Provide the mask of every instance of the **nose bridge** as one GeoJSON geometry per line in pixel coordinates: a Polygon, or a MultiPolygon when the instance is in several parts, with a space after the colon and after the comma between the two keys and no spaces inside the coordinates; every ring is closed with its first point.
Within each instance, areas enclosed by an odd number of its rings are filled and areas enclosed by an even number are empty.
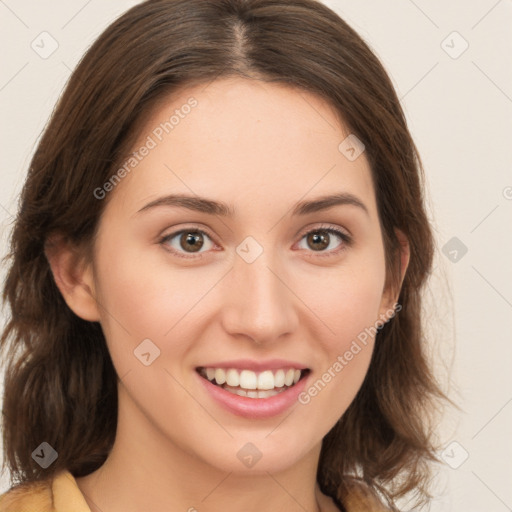
{"type": "Polygon", "coordinates": [[[294,327],[295,316],[291,291],[287,288],[284,267],[277,262],[276,251],[261,248],[260,251],[254,242],[249,240],[246,245],[242,244],[238,247],[228,285],[230,289],[228,303],[223,305],[225,329],[232,334],[245,334],[260,343],[272,341],[284,334],[292,331],[294,327]],[[254,260],[255,251],[260,252],[254,260]]]}

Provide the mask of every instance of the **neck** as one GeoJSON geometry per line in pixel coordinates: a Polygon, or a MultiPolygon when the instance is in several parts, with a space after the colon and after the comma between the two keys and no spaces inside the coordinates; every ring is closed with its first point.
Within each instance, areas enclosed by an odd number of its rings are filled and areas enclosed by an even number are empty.
{"type": "Polygon", "coordinates": [[[303,457],[284,469],[277,470],[256,464],[249,471],[241,465],[223,469],[217,468],[173,442],[152,424],[132,402],[125,400],[119,410],[118,425],[114,446],[105,463],[95,472],[76,480],[92,512],[137,512],[141,510],[203,512],[222,510],[226,512],[260,512],[282,510],[289,512],[325,512],[337,509],[329,498],[321,493],[316,482],[316,474],[321,443],[303,457]]]}

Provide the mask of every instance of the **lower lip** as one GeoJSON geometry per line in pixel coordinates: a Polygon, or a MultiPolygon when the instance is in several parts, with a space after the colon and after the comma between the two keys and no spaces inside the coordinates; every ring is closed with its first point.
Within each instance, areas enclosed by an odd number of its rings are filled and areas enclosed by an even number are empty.
{"type": "Polygon", "coordinates": [[[195,372],[207,391],[212,397],[216,401],[222,406],[233,414],[247,418],[256,419],[273,417],[282,413],[298,402],[298,396],[304,388],[309,375],[303,378],[290,388],[271,397],[265,398],[250,398],[237,395],[225,390],[221,387],[212,383],[195,372]]]}

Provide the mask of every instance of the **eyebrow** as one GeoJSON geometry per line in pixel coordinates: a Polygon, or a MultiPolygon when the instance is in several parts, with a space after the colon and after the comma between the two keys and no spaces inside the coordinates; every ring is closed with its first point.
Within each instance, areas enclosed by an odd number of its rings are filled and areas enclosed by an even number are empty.
{"type": "MultiPolygon", "coordinates": [[[[157,207],[166,206],[171,206],[179,207],[211,215],[217,215],[225,217],[233,217],[235,214],[235,209],[231,206],[225,203],[197,196],[191,196],[183,194],[171,194],[156,199],[139,209],[137,213],[143,212],[157,207]]],[[[343,192],[319,197],[313,200],[299,202],[293,207],[292,215],[298,215],[300,216],[329,209],[335,206],[344,205],[350,205],[361,209],[367,214],[369,214],[368,210],[364,203],[353,194],[343,192]]]]}

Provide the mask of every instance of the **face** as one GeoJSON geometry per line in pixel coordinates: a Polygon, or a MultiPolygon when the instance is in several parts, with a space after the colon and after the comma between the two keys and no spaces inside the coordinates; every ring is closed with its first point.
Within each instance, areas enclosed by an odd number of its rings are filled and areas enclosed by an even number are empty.
{"type": "Polygon", "coordinates": [[[250,471],[240,460],[260,452],[261,458],[251,471],[276,471],[292,465],[319,447],[322,439],[344,413],[364,380],[373,350],[375,326],[392,305],[385,292],[385,265],[383,244],[370,170],[364,152],[356,159],[339,144],[349,135],[331,108],[318,97],[286,86],[240,79],[220,79],[206,86],[190,88],[160,104],[145,124],[134,147],[138,160],[115,186],[105,185],[108,203],[102,216],[94,248],[93,291],[99,305],[98,314],[119,380],[120,411],[138,411],[131,425],[135,436],[142,425],[185,453],[224,471],[250,471]],[[338,195],[339,202],[317,203],[323,196],[338,195]],[[171,195],[191,198],[178,200],[171,195]]]}

